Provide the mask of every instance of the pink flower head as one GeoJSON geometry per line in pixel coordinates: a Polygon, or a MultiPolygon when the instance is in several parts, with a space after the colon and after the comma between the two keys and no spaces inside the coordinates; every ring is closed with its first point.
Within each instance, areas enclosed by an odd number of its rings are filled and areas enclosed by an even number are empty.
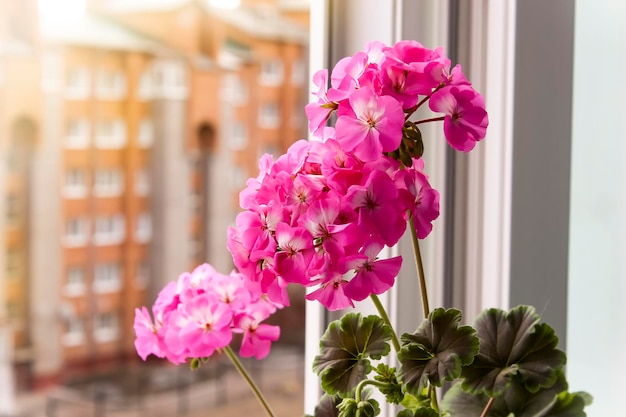
{"type": "Polygon", "coordinates": [[[274,257],[274,267],[277,273],[281,276],[288,282],[306,284],[308,281],[306,272],[313,257],[314,253],[312,238],[311,234],[305,229],[301,227],[291,227],[284,223],[280,223],[277,227],[276,232],[276,238],[278,246],[278,250],[274,257]]]}
{"type": "Polygon", "coordinates": [[[328,70],[324,69],[315,73],[313,77],[313,82],[318,89],[317,93],[312,93],[318,97],[318,101],[314,103],[310,103],[305,106],[305,112],[309,120],[309,130],[316,135],[325,125],[332,112],[337,108],[337,103],[330,101],[327,96],[328,70]]]}
{"type": "Polygon", "coordinates": [[[331,278],[323,282],[323,284],[316,290],[306,295],[306,299],[319,301],[323,306],[332,311],[340,310],[345,308],[354,307],[353,301],[345,295],[344,290],[347,281],[343,279],[342,274],[334,273],[331,278]]]}
{"type": "Polygon", "coordinates": [[[439,192],[431,187],[425,174],[417,169],[424,163],[419,160],[414,163],[413,167],[409,169],[399,170],[396,175],[396,183],[398,186],[400,199],[405,202],[407,208],[410,212],[415,226],[416,234],[419,239],[424,239],[429,235],[432,229],[432,223],[439,215],[439,192]]]}
{"type": "Polygon", "coordinates": [[[448,142],[454,149],[465,152],[472,150],[477,142],[485,137],[488,124],[488,118],[483,97],[478,93],[469,85],[451,85],[443,88],[435,92],[431,97],[429,103],[431,110],[445,114],[444,123],[444,133],[448,142]]]}
{"type": "Polygon", "coordinates": [[[365,246],[362,254],[352,256],[348,259],[346,264],[348,268],[355,271],[355,275],[346,285],[344,289],[345,295],[353,300],[360,301],[366,298],[372,294],[382,294],[393,286],[396,277],[400,270],[403,259],[399,256],[392,258],[379,260],[377,257],[383,247],[382,242],[372,241],[365,246]]]}
{"type": "Polygon", "coordinates": [[[152,354],[158,357],[164,357],[165,355],[163,351],[162,341],[158,335],[158,329],[152,321],[152,319],[146,307],[142,307],[141,309],[135,309],[134,329],[136,334],[136,339],[134,343],[137,352],[141,358],[145,361],[150,354],[152,354]]]}
{"type": "Polygon", "coordinates": [[[379,158],[382,152],[390,152],[397,149],[402,139],[402,128],[404,124],[404,113],[398,101],[391,97],[385,96],[377,96],[369,87],[363,87],[353,92],[349,98],[350,107],[340,112],[336,125],[336,138],[344,150],[351,151],[359,158],[364,161],[373,161],[379,158]]]}

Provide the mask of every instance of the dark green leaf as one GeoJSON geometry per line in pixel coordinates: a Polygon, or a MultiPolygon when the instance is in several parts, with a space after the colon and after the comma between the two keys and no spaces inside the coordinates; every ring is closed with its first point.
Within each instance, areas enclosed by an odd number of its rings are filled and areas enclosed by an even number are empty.
{"type": "MultiPolygon", "coordinates": [[[[548,388],[542,389],[535,393],[530,393],[522,389],[507,389],[502,397],[497,397],[489,413],[489,417],[506,417],[512,414],[516,417],[586,417],[583,409],[586,403],[585,399],[588,394],[584,393],[568,394],[567,389],[567,383],[562,371],[558,371],[557,382],[548,388]]],[[[461,383],[456,383],[445,395],[441,405],[443,409],[455,417],[472,417],[480,415],[488,402],[489,397],[483,393],[471,394],[462,390],[461,383]]]]}
{"type": "Polygon", "coordinates": [[[478,318],[476,324],[477,335],[480,341],[480,350],[471,365],[463,368],[462,375],[465,379],[463,388],[475,393],[483,392],[490,396],[497,397],[503,394],[506,388],[516,382],[525,390],[531,393],[550,386],[557,380],[557,371],[562,368],[565,362],[565,353],[555,348],[559,341],[550,325],[539,322],[540,318],[530,306],[519,306],[508,312],[497,309],[486,310],[478,318]]]}
{"type": "Polygon", "coordinates": [[[325,393],[321,398],[318,404],[315,408],[314,413],[314,417],[339,417],[339,412],[337,407],[343,400],[338,396],[332,396],[325,393]]]}
{"type": "Polygon", "coordinates": [[[320,342],[320,354],[314,358],[313,370],[320,376],[323,388],[327,393],[346,395],[352,391],[356,386],[371,371],[370,359],[376,360],[389,353],[390,347],[388,342],[392,336],[392,329],[377,316],[368,316],[363,318],[361,314],[351,313],[329,325],[320,342]]]}
{"type": "Polygon", "coordinates": [[[460,376],[462,366],[471,363],[478,350],[478,340],[472,327],[458,325],[462,317],[460,310],[438,308],[431,312],[428,319],[424,320],[415,333],[402,335],[403,346],[398,356],[401,365],[400,370],[400,380],[406,385],[407,391],[413,394],[418,393],[427,381],[436,386],[441,386],[445,380],[452,380],[460,376]]]}
{"type": "Polygon", "coordinates": [[[403,410],[398,413],[396,417],[440,417],[439,413],[430,407],[420,407],[414,411],[410,410],[403,410]]]}
{"type": "Polygon", "coordinates": [[[399,404],[404,398],[404,394],[401,386],[396,377],[396,369],[392,368],[385,364],[381,363],[375,370],[378,375],[374,376],[374,379],[384,385],[378,386],[378,390],[385,396],[388,403],[399,404]]]}

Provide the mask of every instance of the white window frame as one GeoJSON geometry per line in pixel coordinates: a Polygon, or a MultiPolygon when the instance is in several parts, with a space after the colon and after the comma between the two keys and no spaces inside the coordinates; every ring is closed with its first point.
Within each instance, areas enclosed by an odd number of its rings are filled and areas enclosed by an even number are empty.
{"type": "Polygon", "coordinates": [[[64,346],[70,347],[75,346],[79,346],[85,343],[86,339],[85,328],[85,322],[84,318],[77,316],[71,315],[66,318],[66,330],[62,337],[61,341],[64,346]]]}
{"type": "Polygon", "coordinates": [[[149,87],[144,86],[140,86],[142,90],[145,89],[150,92],[151,98],[159,98],[175,100],[182,100],[187,98],[189,91],[188,70],[185,64],[179,61],[163,61],[155,61],[150,70],[150,81],[145,81],[149,87]]]}
{"type": "Polygon", "coordinates": [[[91,74],[87,68],[80,68],[68,68],[65,79],[65,98],[69,100],[86,100],[90,97],[91,91],[91,74]]]}
{"type": "Polygon", "coordinates": [[[154,142],[155,130],[153,121],[149,118],[145,118],[140,121],[137,137],[137,143],[138,147],[146,149],[152,147],[154,142]]]}
{"type": "Polygon", "coordinates": [[[221,82],[220,96],[222,101],[231,103],[233,105],[241,105],[246,103],[248,99],[248,93],[246,87],[240,74],[236,72],[229,72],[223,75],[221,82]]]}
{"type": "Polygon", "coordinates": [[[88,193],[87,178],[87,173],[85,169],[77,167],[71,167],[66,170],[65,175],[65,180],[62,192],[63,197],[67,199],[82,199],[86,197],[88,193]]]}
{"type": "Polygon", "coordinates": [[[260,68],[258,81],[260,85],[264,86],[273,87],[279,86],[283,83],[284,77],[284,64],[280,58],[268,58],[262,60],[260,64],[260,68]]]}
{"type": "Polygon", "coordinates": [[[145,243],[151,240],[152,234],[152,218],[150,213],[145,212],[139,214],[137,218],[135,234],[135,240],[140,243],[145,243]]]}
{"type": "Polygon", "coordinates": [[[89,223],[86,217],[71,217],[66,219],[63,241],[64,246],[69,247],[81,247],[86,245],[89,240],[89,223]]]}
{"type": "Polygon", "coordinates": [[[66,282],[63,289],[64,294],[69,297],[74,297],[83,296],[86,290],[85,275],[85,269],[80,266],[69,266],[66,271],[66,282]],[[76,279],[78,277],[81,279],[76,279]]]}
{"type": "Polygon", "coordinates": [[[124,188],[124,173],[120,168],[110,167],[108,168],[101,168],[96,170],[94,176],[93,194],[97,197],[117,197],[123,194],[124,188]]]}
{"type": "Polygon", "coordinates": [[[95,265],[93,287],[94,292],[99,294],[106,293],[111,293],[120,291],[122,287],[122,272],[120,264],[115,262],[107,262],[105,263],[100,263],[95,265]]]}
{"type": "Polygon", "coordinates": [[[84,119],[71,119],[67,121],[64,144],[66,149],[85,149],[89,147],[90,139],[90,125],[88,120],[84,119]]]}
{"type": "Polygon", "coordinates": [[[116,215],[98,216],[95,220],[93,241],[96,245],[101,246],[116,245],[122,243],[125,237],[125,221],[123,215],[116,215]]]}
{"type": "Polygon", "coordinates": [[[279,104],[275,102],[267,101],[269,102],[264,102],[259,105],[258,116],[258,127],[265,129],[275,129],[280,126],[281,118],[281,109],[279,104]]]}
{"type": "Polygon", "coordinates": [[[127,134],[125,121],[121,118],[111,119],[101,120],[96,123],[95,142],[96,147],[100,149],[121,149],[125,147],[127,142],[127,134]]]}
{"type": "Polygon", "coordinates": [[[100,100],[105,100],[110,101],[123,99],[126,94],[126,75],[120,70],[98,70],[96,77],[96,98],[100,100]]]}
{"type": "Polygon", "coordinates": [[[94,338],[97,342],[102,343],[110,342],[119,339],[120,335],[120,325],[119,314],[112,312],[99,312],[94,315],[93,322],[93,332],[94,338]]]}

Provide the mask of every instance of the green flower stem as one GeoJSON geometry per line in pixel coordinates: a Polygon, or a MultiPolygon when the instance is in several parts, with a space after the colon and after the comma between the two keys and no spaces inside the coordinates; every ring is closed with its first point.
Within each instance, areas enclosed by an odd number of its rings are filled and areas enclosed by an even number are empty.
{"type": "Polygon", "coordinates": [[[489,411],[495,400],[495,398],[493,397],[491,397],[485,407],[480,417],[487,417],[489,411]]]}
{"type": "Polygon", "coordinates": [[[386,387],[387,384],[383,382],[377,381],[376,380],[364,379],[357,386],[355,390],[355,399],[357,403],[361,402],[362,400],[362,392],[366,385],[372,385],[378,387],[378,388],[382,388],[386,387]]]}
{"type": "Polygon", "coordinates": [[[429,389],[429,394],[431,402],[431,408],[433,408],[436,412],[440,414],[440,410],[437,398],[436,387],[430,384],[429,389]]]}
{"type": "Polygon", "coordinates": [[[275,417],[275,415],[267,402],[265,398],[252,378],[236,355],[229,346],[224,347],[224,351],[233,364],[239,372],[241,376],[245,379],[248,384],[256,397],[263,407],[269,417],[275,417]]]}
{"type": "Polygon", "coordinates": [[[419,246],[419,241],[416,234],[415,226],[413,216],[409,213],[409,225],[411,232],[413,246],[414,252],[414,256],[416,263],[418,273],[422,303],[423,308],[424,318],[428,318],[430,312],[427,292],[426,287],[425,275],[423,265],[421,254],[419,246]]]}
{"type": "Polygon", "coordinates": [[[370,294],[370,298],[373,302],[380,316],[387,325],[391,328],[392,332],[392,343],[396,352],[400,352],[401,346],[399,340],[395,331],[392,325],[385,309],[380,300],[376,294],[370,294]]]}

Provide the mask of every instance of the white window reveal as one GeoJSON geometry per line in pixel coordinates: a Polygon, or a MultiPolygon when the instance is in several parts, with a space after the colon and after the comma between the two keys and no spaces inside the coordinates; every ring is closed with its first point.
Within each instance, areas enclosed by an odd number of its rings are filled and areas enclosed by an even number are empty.
{"type": "Polygon", "coordinates": [[[278,86],[282,84],[284,75],[283,74],[283,63],[278,59],[269,59],[261,62],[261,66],[259,80],[259,84],[266,86],[278,86]]]}
{"type": "Polygon", "coordinates": [[[145,119],[141,120],[139,127],[137,142],[138,146],[142,148],[149,148],[153,145],[154,141],[154,125],[151,119],[145,119]]]}
{"type": "Polygon", "coordinates": [[[269,129],[278,128],[280,123],[279,106],[275,103],[264,103],[259,107],[259,112],[258,123],[259,127],[269,129]]]}
{"type": "Polygon", "coordinates": [[[104,312],[98,313],[94,316],[94,339],[100,343],[112,341],[118,339],[120,333],[119,330],[119,318],[118,314],[111,312],[104,312]]]}
{"type": "Polygon", "coordinates": [[[119,215],[114,215],[112,216],[105,216],[97,217],[95,223],[94,243],[101,246],[108,245],[114,245],[122,243],[125,237],[125,222],[123,216],[119,215]]]}
{"type": "Polygon", "coordinates": [[[96,128],[96,146],[101,149],[122,149],[126,144],[126,127],[124,121],[121,119],[110,119],[108,120],[102,120],[97,123],[96,128]]]}
{"type": "Polygon", "coordinates": [[[66,330],[62,337],[62,344],[66,346],[75,346],[83,344],[85,341],[85,333],[84,318],[71,315],[66,318],[66,330]]]}
{"type": "Polygon", "coordinates": [[[84,149],[88,147],[90,139],[90,126],[88,121],[84,119],[73,119],[68,121],[66,128],[65,143],[65,147],[68,149],[84,149]]]}
{"type": "Polygon", "coordinates": [[[80,296],[84,295],[86,287],[85,284],[85,276],[83,267],[77,266],[70,266],[67,270],[66,282],[64,290],[65,295],[71,297],[76,296],[80,296]]]}
{"type": "Polygon", "coordinates": [[[76,217],[72,218],[67,218],[65,225],[65,232],[63,242],[65,246],[70,247],[77,247],[84,246],[87,244],[89,236],[88,223],[87,219],[82,217],[76,217]]]}
{"type": "Polygon", "coordinates": [[[123,172],[117,168],[96,169],[94,183],[94,195],[98,197],[116,197],[122,195],[124,188],[124,183],[123,172]]]}
{"type": "Polygon", "coordinates": [[[66,76],[65,91],[65,97],[69,100],[84,100],[89,98],[91,87],[91,77],[89,71],[84,68],[70,68],[67,72],[66,76]]]}
{"type": "Polygon", "coordinates": [[[126,94],[126,80],[125,75],[123,72],[116,70],[99,70],[96,79],[96,97],[101,100],[122,100],[126,94]]]}
{"type": "Polygon", "coordinates": [[[96,265],[94,273],[94,292],[101,293],[116,292],[120,290],[122,286],[121,271],[119,264],[115,263],[104,263],[96,265]]]}
{"type": "Polygon", "coordinates": [[[147,242],[151,239],[152,235],[152,224],[151,215],[148,213],[141,213],[137,219],[137,225],[135,233],[135,238],[137,242],[143,243],[147,242]]]}
{"type": "Polygon", "coordinates": [[[65,178],[64,186],[62,190],[63,196],[68,199],[81,199],[86,197],[88,189],[87,185],[86,174],[85,170],[81,168],[71,168],[66,171],[65,178]]]}

